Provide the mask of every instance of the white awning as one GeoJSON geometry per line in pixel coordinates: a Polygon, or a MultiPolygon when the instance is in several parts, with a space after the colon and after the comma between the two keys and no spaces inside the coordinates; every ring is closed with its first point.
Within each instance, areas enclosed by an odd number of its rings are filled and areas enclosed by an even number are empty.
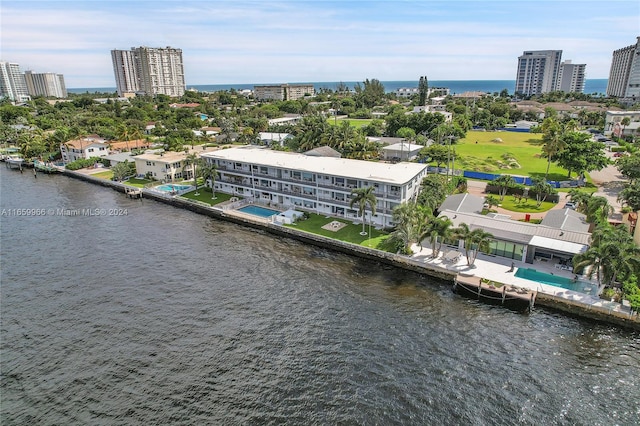
{"type": "Polygon", "coordinates": [[[533,236],[528,244],[530,245],[558,252],[576,254],[585,252],[588,248],[588,245],[581,244],[558,240],[540,236],[533,236]]]}

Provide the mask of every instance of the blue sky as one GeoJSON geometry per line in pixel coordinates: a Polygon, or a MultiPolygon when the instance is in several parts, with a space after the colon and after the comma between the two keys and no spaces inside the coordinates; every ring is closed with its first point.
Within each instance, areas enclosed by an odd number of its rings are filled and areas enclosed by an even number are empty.
{"type": "Polygon", "coordinates": [[[431,80],[515,80],[517,58],[525,50],[563,49],[563,59],[586,64],[587,78],[607,78],[613,50],[633,44],[640,33],[640,4],[637,0],[613,1],[576,0],[572,1],[457,1],[414,1],[320,0],[240,1],[108,0],[59,1],[3,0],[0,6],[1,60],[19,63],[22,70],[63,73],[68,87],[115,87],[110,54],[110,49],[129,49],[134,46],[175,47],[183,50],[187,86],[202,84],[268,83],[330,81],[361,81],[368,77],[384,80],[416,80],[423,74],[431,80]]]}

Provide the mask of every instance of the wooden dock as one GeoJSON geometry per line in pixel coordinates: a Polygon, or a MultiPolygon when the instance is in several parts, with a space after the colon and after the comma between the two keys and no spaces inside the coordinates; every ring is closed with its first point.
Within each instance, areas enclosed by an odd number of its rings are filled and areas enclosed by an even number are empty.
{"type": "Polygon", "coordinates": [[[497,305],[501,305],[510,309],[521,311],[531,311],[534,307],[536,292],[500,283],[492,282],[484,282],[480,277],[470,276],[465,276],[458,274],[455,279],[453,288],[454,292],[462,296],[478,300],[482,302],[497,305]]]}

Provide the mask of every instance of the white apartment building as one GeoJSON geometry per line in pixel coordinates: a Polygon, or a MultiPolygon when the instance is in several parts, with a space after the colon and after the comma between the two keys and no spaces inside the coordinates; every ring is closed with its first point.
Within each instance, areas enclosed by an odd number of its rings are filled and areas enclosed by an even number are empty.
{"type": "Polygon", "coordinates": [[[561,63],[558,74],[555,91],[562,91],[566,93],[583,93],[585,84],[585,74],[586,64],[573,64],[569,59],[561,63]]]}
{"type": "Polygon", "coordinates": [[[134,157],[137,175],[143,177],[150,175],[153,179],[161,181],[171,182],[178,179],[193,179],[193,165],[187,165],[185,161],[188,155],[184,152],[164,151],[164,152],[142,154],[134,157]]]}
{"type": "Polygon", "coordinates": [[[635,44],[614,51],[610,71],[606,92],[607,96],[612,96],[631,99],[640,97],[640,37],[638,37],[635,44]]]}
{"type": "Polygon", "coordinates": [[[254,86],[254,97],[258,100],[295,100],[304,98],[306,96],[313,96],[315,92],[313,84],[281,84],[279,85],[266,85],[254,86]]]}
{"type": "Polygon", "coordinates": [[[112,50],[111,52],[112,60],[118,95],[122,97],[126,94],[134,94],[140,90],[134,56],[133,50],[112,50]]]}
{"type": "Polygon", "coordinates": [[[633,135],[637,135],[638,130],[640,127],[640,111],[607,111],[605,117],[604,135],[609,136],[613,134],[618,137],[633,135]],[[630,123],[626,126],[621,123],[624,118],[630,118],[630,123]]]}
{"type": "Polygon", "coordinates": [[[62,98],[67,98],[67,93],[66,86],[64,80],[64,75],[47,72],[49,73],[34,73],[31,71],[25,71],[25,78],[28,91],[31,96],[38,96],[62,98]]]}
{"type": "Polygon", "coordinates": [[[518,57],[518,66],[516,80],[515,92],[527,95],[537,95],[555,90],[561,62],[562,50],[543,50],[539,51],[524,51],[522,55],[518,57]]]}
{"type": "Polygon", "coordinates": [[[419,95],[419,88],[415,87],[416,88],[411,88],[401,87],[403,88],[398,88],[395,93],[398,98],[409,98],[415,95],[419,95]]]}
{"type": "MultiPolygon", "coordinates": [[[[395,93],[397,97],[402,98],[408,98],[419,94],[419,88],[398,88],[395,93]]],[[[450,89],[445,87],[431,87],[433,88],[428,88],[427,93],[427,97],[431,97],[432,94],[436,94],[442,96],[448,96],[450,93],[450,89]]]]}
{"type": "Polygon", "coordinates": [[[0,98],[7,98],[15,102],[26,102],[30,99],[24,74],[21,73],[19,64],[2,61],[0,63],[0,98]]]}
{"type": "Polygon", "coordinates": [[[205,160],[217,166],[219,176],[215,183],[215,190],[283,208],[294,208],[355,221],[362,220],[355,205],[353,209],[349,207],[353,189],[374,186],[377,199],[376,214],[370,219],[373,225],[381,227],[393,226],[392,212],[395,207],[416,197],[419,191],[421,181],[427,175],[427,165],[423,164],[402,162],[394,164],[363,161],[331,157],[317,157],[296,153],[277,151],[251,146],[247,146],[216,151],[201,155],[205,160]]]}
{"type": "Polygon", "coordinates": [[[96,135],[91,135],[60,144],[60,148],[63,162],[67,163],[75,161],[79,159],[87,159],[93,157],[104,157],[109,155],[109,147],[105,140],[96,135]]]}
{"type": "Polygon", "coordinates": [[[115,50],[111,51],[114,74],[119,96],[124,96],[125,93],[134,93],[138,92],[153,96],[160,94],[176,97],[184,95],[186,87],[182,54],[182,50],[170,47],[163,48],[141,47],[131,48],[131,51],[115,50]]]}

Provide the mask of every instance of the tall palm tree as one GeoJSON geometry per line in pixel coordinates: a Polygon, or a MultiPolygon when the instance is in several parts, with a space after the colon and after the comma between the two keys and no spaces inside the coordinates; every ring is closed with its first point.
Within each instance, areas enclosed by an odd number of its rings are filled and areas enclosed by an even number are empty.
{"type": "Polygon", "coordinates": [[[572,188],[568,193],[568,197],[576,204],[576,210],[581,213],[586,214],[588,203],[589,205],[589,200],[592,196],[592,194],[580,190],[576,188],[572,188]]]}
{"type": "Polygon", "coordinates": [[[429,238],[431,245],[433,258],[437,258],[441,249],[443,242],[453,235],[452,229],[453,223],[448,217],[439,217],[430,221],[426,229],[420,237],[420,242],[426,238],[429,238]]]}
{"type": "Polygon", "coordinates": [[[607,198],[600,196],[592,196],[588,200],[586,208],[587,221],[591,223],[606,222],[608,218],[614,211],[613,207],[609,204],[607,198]]]}
{"type": "Polygon", "coordinates": [[[575,256],[573,260],[574,268],[579,269],[589,267],[589,279],[595,274],[598,280],[599,286],[610,285],[619,277],[626,279],[633,274],[640,274],[640,248],[633,242],[633,238],[624,228],[611,226],[607,223],[601,223],[594,231],[592,235],[592,245],[586,251],[575,256]]]}
{"type": "Polygon", "coordinates": [[[194,195],[199,195],[198,190],[198,179],[200,170],[198,167],[201,162],[199,157],[196,153],[192,153],[187,155],[184,161],[183,171],[186,171],[191,165],[193,177],[195,189],[194,195]]]}
{"type": "Polygon", "coordinates": [[[531,188],[535,193],[537,202],[536,207],[540,207],[543,201],[545,201],[546,197],[552,193],[553,193],[554,189],[546,180],[542,179],[533,179],[533,185],[531,188]]]}
{"type": "Polygon", "coordinates": [[[362,218],[362,222],[363,226],[362,230],[361,235],[366,235],[367,233],[365,230],[365,216],[367,205],[371,211],[371,215],[375,215],[376,211],[376,207],[377,199],[374,193],[375,187],[371,186],[369,187],[357,188],[353,190],[351,194],[352,196],[350,203],[350,208],[353,208],[354,204],[358,204],[358,211],[362,218]]]}
{"type": "Polygon", "coordinates": [[[547,166],[544,178],[544,180],[547,180],[552,159],[556,155],[566,146],[562,138],[563,128],[554,117],[549,118],[545,119],[542,125],[543,137],[542,139],[544,143],[542,147],[542,152],[547,158],[547,166]]]}
{"type": "Polygon", "coordinates": [[[214,187],[215,187],[215,181],[218,175],[217,165],[206,162],[202,162],[204,163],[200,167],[200,174],[203,178],[205,182],[205,186],[207,180],[211,180],[212,199],[216,199],[214,187]]]}
{"type": "Polygon", "coordinates": [[[493,235],[479,228],[472,230],[469,227],[466,223],[461,223],[460,226],[452,231],[453,235],[464,242],[464,248],[468,266],[473,266],[479,252],[488,253],[490,250],[490,244],[493,238],[493,235]]]}
{"type": "Polygon", "coordinates": [[[509,188],[515,184],[515,181],[512,176],[508,175],[501,175],[492,181],[492,183],[498,186],[499,192],[499,196],[500,196],[499,200],[502,201],[507,192],[508,188],[509,188]]]}

